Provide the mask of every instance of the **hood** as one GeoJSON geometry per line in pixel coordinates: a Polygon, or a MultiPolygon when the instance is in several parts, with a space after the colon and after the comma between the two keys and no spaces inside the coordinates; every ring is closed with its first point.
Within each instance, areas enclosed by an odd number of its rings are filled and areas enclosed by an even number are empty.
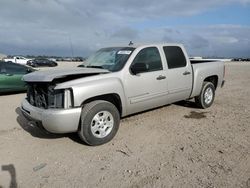
{"type": "Polygon", "coordinates": [[[23,80],[27,82],[52,82],[53,80],[60,79],[66,79],[67,81],[67,77],[71,77],[71,79],[76,78],[74,79],[78,78],[93,75],[107,73],[109,73],[109,71],[104,69],[90,68],[72,68],[70,69],[57,69],[42,71],[38,71],[27,74],[23,76],[23,80]]]}

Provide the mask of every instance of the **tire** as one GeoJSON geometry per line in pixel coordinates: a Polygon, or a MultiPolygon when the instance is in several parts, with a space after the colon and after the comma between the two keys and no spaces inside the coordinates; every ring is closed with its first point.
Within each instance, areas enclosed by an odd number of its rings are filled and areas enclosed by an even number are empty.
{"type": "Polygon", "coordinates": [[[199,108],[205,109],[211,106],[213,103],[215,96],[215,88],[213,84],[214,83],[208,82],[204,82],[202,88],[201,92],[199,96],[195,97],[195,102],[199,108]]]}
{"type": "Polygon", "coordinates": [[[94,146],[101,145],[106,143],[113,139],[113,138],[116,134],[119,128],[120,120],[120,115],[117,108],[111,103],[103,100],[98,100],[85,104],[84,106],[81,113],[81,119],[80,126],[78,132],[78,134],[81,140],[85,142],[86,144],[94,146]]]}

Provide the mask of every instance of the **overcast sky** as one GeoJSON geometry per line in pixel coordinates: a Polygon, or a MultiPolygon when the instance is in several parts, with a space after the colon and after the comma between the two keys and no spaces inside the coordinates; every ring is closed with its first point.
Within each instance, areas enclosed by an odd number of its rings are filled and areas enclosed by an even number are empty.
{"type": "Polygon", "coordinates": [[[76,56],[87,56],[94,51],[102,47],[108,46],[125,45],[131,40],[135,43],[166,42],[174,42],[183,43],[187,49],[189,54],[193,56],[244,57],[250,57],[250,0],[208,0],[206,1],[196,0],[109,0],[0,0],[0,53],[11,54],[54,55],[71,56],[72,52],[76,56]]]}

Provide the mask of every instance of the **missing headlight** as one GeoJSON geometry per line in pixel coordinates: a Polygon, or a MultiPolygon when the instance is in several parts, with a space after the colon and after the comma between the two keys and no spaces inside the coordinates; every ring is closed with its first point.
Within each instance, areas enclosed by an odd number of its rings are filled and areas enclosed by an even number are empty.
{"type": "Polygon", "coordinates": [[[64,108],[64,90],[53,90],[49,88],[48,89],[48,108],[64,108]]]}

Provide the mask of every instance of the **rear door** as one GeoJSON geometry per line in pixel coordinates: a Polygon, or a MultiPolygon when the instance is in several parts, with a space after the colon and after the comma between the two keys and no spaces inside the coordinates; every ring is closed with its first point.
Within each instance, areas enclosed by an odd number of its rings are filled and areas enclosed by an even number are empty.
{"type": "Polygon", "coordinates": [[[148,47],[143,49],[137,54],[132,63],[130,67],[129,74],[126,76],[125,81],[126,94],[128,103],[128,112],[129,114],[137,112],[155,107],[162,105],[166,102],[167,90],[166,73],[164,69],[159,51],[157,47],[148,47]],[[131,67],[138,62],[138,64],[145,63],[148,69],[143,72],[139,73],[135,75],[131,72],[131,67]]]}
{"type": "Polygon", "coordinates": [[[192,89],[192,68],[190,63],[187,57],[183,52],[182,48],[178,46],[163,46],[163,50],[165,55],[168,68],[167,74],[168,88],[169,95],[168,96],[168,100],[169,102],[173,102],[186,99],[189,97],[192,89]]]}

